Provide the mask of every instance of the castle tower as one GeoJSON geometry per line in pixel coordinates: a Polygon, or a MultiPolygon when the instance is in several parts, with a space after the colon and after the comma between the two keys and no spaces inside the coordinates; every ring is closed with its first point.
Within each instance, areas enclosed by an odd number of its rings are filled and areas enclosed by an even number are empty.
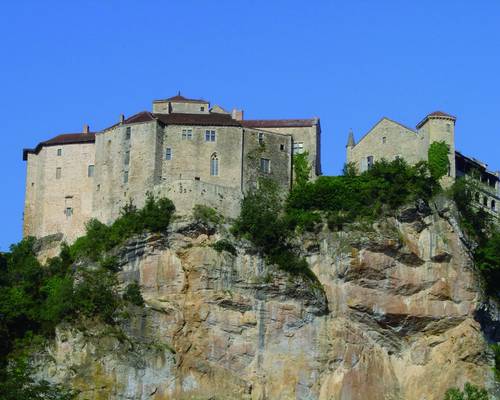
{"type": "Polygon", "coordinates": [[[442,141],[449,145],[450,153],[449,152],[450,169],[448,177],[443,178],[445,185],[451,184],[456,176],[455,159],[455,144],[454,131],[456,118],[453,116],[440,111],[436,111],[426,116],[417,126],[418,132],[422,136],[424,145],[422,147],[422,159],[428,160],[428,150],[430,145],[434,142],[438,142],[442,141]]]}
{"type": "Polygon", "coordinates": [[[349,130],[348,140],[346,145],[347,157],[347,161],[348,163],[352,161],[351,158],[351,150],[354,148],[355,144],[355,140],[354,135],[352,129],[349,130]]]}

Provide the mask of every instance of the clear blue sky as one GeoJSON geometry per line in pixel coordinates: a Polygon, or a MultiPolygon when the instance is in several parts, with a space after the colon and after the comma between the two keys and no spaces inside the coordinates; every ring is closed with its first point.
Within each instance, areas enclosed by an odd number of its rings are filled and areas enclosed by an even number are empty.
{"type": "Polygon", "coordinates": [[[239,0],[195,1],[141,0],[35,1],[16,0],[3,2],[0,12],[0,113],[2,124],[1,168],[2,180],[0,251],[21,238],[25,169],[21,154],[23,147],[30,147],[59,133],[80,131],[85,122],[97,130],[117,122],[120,112],[128,115],[149,108],[152,99],[170,96],[181,90],[186,96],[203,97],[227,108],[243,107],[247,118],[294,118],[320,116],[323,133],[322,161],[325,174],[338,174],[344,162],[346,135],[351,126],[358,138],[384,115],[412,127],[428,112],[442,110],[457,116],[456,141],[459,150],[488,162],[492,170],[500,170],[499,149],[500,77],[500,0],[491,0],[347,1],[239,0]]]}

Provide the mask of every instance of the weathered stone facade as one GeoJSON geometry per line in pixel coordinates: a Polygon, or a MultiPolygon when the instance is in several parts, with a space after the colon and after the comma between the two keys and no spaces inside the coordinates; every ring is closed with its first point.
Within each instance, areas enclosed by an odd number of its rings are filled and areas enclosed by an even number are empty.
{"type": "Polygon", "coordinates": [[[488,171],[487,165],[477,160],[464,156],[455,149],[455,117],[439,111],[427,115],[417,126],[415,131],[399,123],[384,117],[366,134],[356,143],[352,131],[349,135],[347,146],[347,162],[353,163],[360,172],[366,171],[376,161],[383,159],[390,161],[398,157],[405,159],[409,164],[415,164],[420,161],[427,161],[429,147],[434,142],[444,142],[449,145],[450,152],[449,156],[450,166],[448,176],[443,177],[443,182],[447,187],[458,177],[469,175],[474,171],[478,173],[481,183],[475,196],[478,206],[483,208],[496,217],[500,216],[500,173],[488,171]]]}
{"type": "Polygon", "coordinates": [[[40,144],[34,149],[24,149],[24,158],[27,162],[27,170],[24,235],[40,237],[61,232],[69,243],[84,233],[85,222],[94,217],[105,223],[110,223],[118,217],[123,206],[131,201],[138,207],[143,206],[148,193],[169,197],[180,214],[190,213],[194,205],[203,204],[213,207],[226,216],[235,217],[239,211],[239,205],[244,192],[256,185],[259,176],[266,176],[276,181],[283,189],[288,190],[292,183],[293,171],[292,152],[308,152],[312,167],[311,178],[321,174],[320,155],[320,119],[280,120],[243,120],[243,112],[238,110],[229,113],[217,105],[210,108],[208,101],[187,99],[179,95],[169,99],[153,101],[153,112],[144,111],[99,132],[61,135],[40,144]]]}

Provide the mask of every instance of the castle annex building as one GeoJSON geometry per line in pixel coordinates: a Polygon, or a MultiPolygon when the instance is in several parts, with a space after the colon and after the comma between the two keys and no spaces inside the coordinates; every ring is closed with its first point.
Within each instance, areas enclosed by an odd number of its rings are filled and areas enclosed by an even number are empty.
{"type": "Polygon", "coordinates": [[[202,204],[216,208],[223,214],[234,217],[238,214],[241,196],[264,175],[278,182],[283,188],[288,189],[292,182],[292,154],[308,152],[313,178],[321,173],[320,156],[320,119],[244,120],[242,110],[227,111],[204,100],[186,98],[180,95],[153,102],[152,111],[143,111],[126,119],[122,116],[117,124],[97,132],[91,132],[87,125],[81,133],[61,134],[38,144],[34,149],[23,149],[23,160],[27,161],[27,168],[23,236],[42,237],[60,232],[69,243],[84,233],[86,221],[94,217],[105,223],[110,223],[118,217],[123,206],[131,201],[140,208],[144,204],[147,193],[172,199],[179,213],[190,213],[195,204],[202,204]]]}
{"type": "Polygon", "coordinates": [[[363,172],[371,167],[375,161],[383,159],[390,160],[399,157],[404,158],[409,164],[414,164],[420,161],[427,161],[429,148],[432,143],[444,141],[449,146],[450,152],[449,156],[450,166],[448,176],[444,178],[445,183],[451,183],[456,178],[471,176],[475,173],[479,179],[478,190],[474,195],[476,205],[489,212],[493,216],[500,217],[500,173],[489,171],[487,164],[475,159],[464,155],[455,149],[455,116],[438,111],[428,115],[417,125],[415,130],[407,127],[386,117],[382,118],[377,124],[356,143],[352,130],[349,134],[347,145],[347,161],[355,164],[359,171],[363,172]]]}

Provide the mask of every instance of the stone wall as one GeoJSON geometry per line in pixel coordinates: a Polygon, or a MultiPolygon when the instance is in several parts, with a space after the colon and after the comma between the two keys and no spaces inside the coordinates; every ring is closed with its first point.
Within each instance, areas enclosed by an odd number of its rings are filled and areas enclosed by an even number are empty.
{"type": "Polygon", "coordinates": [[[375,125],[353,148],[347,147],[347,162],[354,162],[360,172],[366,169],[366,160],[368,156],[373,156],[373,161],[379,161],[383,159],[391,161],[397,156],[403,158],[412,165],[428,157],[423,158],[423,154],[425,145],[424,138],[417,133],[397,123],[384,117],[380,122],[375,125]]]}
{"type": "Polygon", "coordinates": [[[95,164],[94,158],[95,148],[93,142],[83,144],[67,144],[56,146],[43,147],[38,154],[28,154],[28,158],[24,223],[24,236],[33,236],[40,237],[59,232],[63,233],[66,240],[72,241],[84,232],[84,224],[92,216],[92,193],[94,177],[88,177],[88,167],[95,164]]]}

